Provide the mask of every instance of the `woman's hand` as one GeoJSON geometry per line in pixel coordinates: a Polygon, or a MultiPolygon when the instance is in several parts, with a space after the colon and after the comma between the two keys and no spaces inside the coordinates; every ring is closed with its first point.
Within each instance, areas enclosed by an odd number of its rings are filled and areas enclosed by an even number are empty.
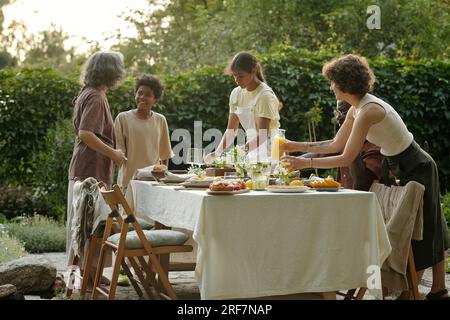
{"type": "Polygon", "coordinates": [[[304,143],[300,142],[291,141],[287,140],[287,141],[279,145],[281,146],[279,147],[281,152],[297,152],[301,151],[301,152],[305,151],[303,149],[304,143]]]}
{"type": "Polygon", "coordinates": [[[124,164],[127,160],[127,159],[123,151],[119,149],[114,149],[112,152],[111,157],[110,157],[116,165],[120,165],[124,164]]]}
{"type": "Polygon", "coordinates": [[[209,165],[212,164],[212,163],[217,157],[215,153],[216,152],[212,152],[204,156],[204,160],[205,164],[209,165]]]}
{"type": "Polygon", "coordinates": [[[280,159],[282,160],[280,161],[289,163],[289,165],[285,165],[289,168],[290,171],[295,170],[302,170],[300,169],[310,168],[310,159],[308,159],[301,157],[285,156],[280,159]]]}

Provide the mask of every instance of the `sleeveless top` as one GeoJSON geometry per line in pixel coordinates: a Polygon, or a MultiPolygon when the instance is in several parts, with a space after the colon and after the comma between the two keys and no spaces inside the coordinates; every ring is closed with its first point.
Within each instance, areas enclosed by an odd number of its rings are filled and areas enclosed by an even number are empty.
{"type": "Polygon", "coordinates": [[[386,112],[384,119],[378,123],[371,126],[368,132],[366,139],[370,142],[380,147],[381,154],[385,156],[393,156],[399,154],[410,146],[414,139],[413,134],[409,131],[401,118],[394,108],[384,101],[370,94],[366,94],[360,102],[356,111],[356,116],[359,114],[360,110],[370,103],[374,103],[381,106],[386,112]]]}

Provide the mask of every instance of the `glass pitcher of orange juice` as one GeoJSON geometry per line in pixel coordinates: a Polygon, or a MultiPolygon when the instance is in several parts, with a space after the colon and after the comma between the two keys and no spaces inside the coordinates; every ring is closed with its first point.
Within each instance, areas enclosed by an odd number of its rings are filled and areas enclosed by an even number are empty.
{"type": "Polygon", "coordinates": [[[285,135],[285,130],[283,129],[276,129],[276,131],[272,139],[271,148],[271,157],[272,161],[279,161],[280,159],[281,152],[280,151],[280,145],[287,141],[285,135]]]}

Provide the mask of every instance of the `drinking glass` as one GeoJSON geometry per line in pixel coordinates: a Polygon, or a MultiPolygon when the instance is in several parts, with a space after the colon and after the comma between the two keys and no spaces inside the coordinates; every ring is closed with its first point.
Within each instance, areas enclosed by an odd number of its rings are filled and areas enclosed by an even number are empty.
{"type": "Polygon", "coordinates": [[[230,180],[237,179],[239,178],[237,174],[237,172],[224,172],[224,179],[230,180]]]}
{"type": "Polygon", "coordinates": [[[267,176],[263,175],[258,175],[260,176],[257,176],[252,179],[253,183],[253,189],[256,190],[265,190],[269,185],[269,179],[267,176]]]}
{"type": "Polygon", "coordinates": [[[196,165],[200,166],[201,165],[204,163],[204,150],[201,148],[190,148],[188,149],[187,150],[186,163],[187,163],[194,167],[196,165]]]}

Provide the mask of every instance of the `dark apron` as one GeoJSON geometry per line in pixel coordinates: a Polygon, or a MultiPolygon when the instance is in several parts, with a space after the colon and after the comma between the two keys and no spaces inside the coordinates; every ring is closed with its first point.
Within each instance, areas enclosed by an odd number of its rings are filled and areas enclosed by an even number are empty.
{"type": "Polygon", "coordinates": [[[450,247],[450,238],[447,227],[446,221],[441,209],[440,194],[438,172],[436,164],[430,155],[423,150],[414,140],[409,147],[399,154],[394,156],[385,156],[383,163],[383,183],[388,184],[389,170],[399,181],[399,185],[404,186],[410,181],[415,181],[422,184],[425,188],[423,206],[423,240],[419,241],[412,240],[412,244],[416,270],[423,270],[436,264],[443,260],[445,256],[444,251],[450,247]]]}

